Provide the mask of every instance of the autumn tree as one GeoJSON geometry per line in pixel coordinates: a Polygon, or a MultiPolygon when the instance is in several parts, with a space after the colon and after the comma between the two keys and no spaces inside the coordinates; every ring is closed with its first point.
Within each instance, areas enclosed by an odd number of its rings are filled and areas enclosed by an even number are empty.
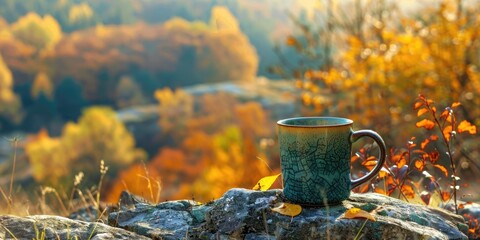
{"type": "Polygon", "coordinates": [[[175,135],[182,137],[186,132],[186,127],[188,120],[192,117],[193,113],[193,97],[189,94],[183,90],[179,89],[175,90],[174,91],[168,88],[164,88],[155,92],[155,97],[159,103],[159,124],[161,131],[168,135],[169,135],[175,131],[175,135]]]}
{"type": "Polygon", "coordinates": [[[9,124],[18,123],[22,116],[20,111],[21,107],[21,102],[17,95],[13,91],[13,78],[12,74],[10,70],[3,60],[3,59],[0,55],[0,130],[5,128],[4,124],[9,124]]]}
{"type": "Polygon", "coordinates": [[[33,82],[33,84],[31,90],[31,95],[33,99],[37,98],[42,92],[46,97],[50,98],[53,98],[53,93],[54,87],[52,82],[47,74],[43,72],[39,72],[36,76],[33,82]]]}
{"type": "Polygon", "coordinates": [[[117,107],[122,108],[138,105],[145,104],[146,100],[143,96],[142,90],[136,82],[132,78],[127,76],[123,76],[119,81],[116,88],[116,103],[117,107]]]}
{"type": "Polygon", "coordinates": [[[79,25],[85,22],[91,21],[94,14],[93,10],[92,9],[88,3],[81,3],[72,6],[69,11],[68,18],[69,22],[73,25],[79,25]]]}
{"type": "Polygon", "coordinates": [[[56,20],[52,16],[48,15],[42,17],[32,11],[26,15],[18,19],[11,27],[13,35],[19,40],[25,43],[34,47],[39,50],[51,48],[55,46],[59,41],[62,37],[62,31],[60,26],[56,20]]]}
{"type": "Polygon", "coordinates": [[[46,183],[58,186],[58,185],[67,183],[66,179],[72,179],[75,174],[82,171],[88,176],[87,185],[93,185],[97,183],[100,176],[99,169],[101,159],[109,166],[109,173],[115,176],[119,170],[134,163],[145,159],[145,154],[142,150],[135,148],[135,141],[124,125],[117,118],[114,111],[108,108],[102,107],[93,107],[84,111],[77,123],[70,122],[66,124],[60,137],[50,137],[44,134],[27,143],[25,150],[32,167],[35,180],[42,183],[46,183]]]}
{"type": "Polygon", "coordinates": [[[424,93],[436,99],[447,102],[465,100],[465,106],[469,111],[464,110],[464,114],[468,120],[475,122],[479,117],[474,104],[478,88],[478,58],[473,57],[478,50],[478,23],[473,16],[474,8],[462,7],[462,1],[442,1],[436,8],[422,9],[416,17],[402,16],[400,11],[391,3],[383,2],[367,2],[358,0],[353,2],[359,7],[350,15],[346,15],[347,7],[334,9],[331,1],[326,1],[326,6],[319,15],[323,16],[323,24],[316,33],[308,24],[298,23],[302,32],[299,37],[290,36],[285,43],[307,57],[312,48],[324,46],[318,57],[331,58],[330,63],[315,68],[291,69],[297,79],[297,86],[305,91],[301,97],[304,104],[311,107],[311,114],[338,115],[348,116],[361,125],[381,132],[388,142],[400,145],[397,141],[409,137],[414,129],[407,130],[398,126],[415,120],[410,113],[411,106],[418,93],[424,93]],[[338,53],[332,56],[332,49],[338,49],[338,53]],[[340,16],[353,16],[345,19],[340,16]]]}
{"type": "Polygon", "coordinates": [[[174,140],[166,143],[150,161],[145,164],[145,169],[138,165],[126,170],[114,182],[115,194],[108,199],[116,200],[121,190],[126,188],[151,200],[150,190],[147,185],[137,186],[125,180],[130,179],[134,182],[161,181],[161,200],[172,199],[192,198],[202,201],[207,201],[217,197],[230,188],[235,187],[245,187],[249,188],[255,184],[257,179],[270,173],[272,168],[277,168],[278,164],[272,163],[269,155],[261,145],[261,141],[272,136],[274,124],[269,120],[268,115],[260,104],[252,102],[243,103],[230,94],[222,92],[197,96],[191,95],[180,89],[173,91],[169,89],[164,89],[156,91],[156,96],[159,102],[159,125],[162,130],[169,129],[168,135],[173,136],[174,140]]]}

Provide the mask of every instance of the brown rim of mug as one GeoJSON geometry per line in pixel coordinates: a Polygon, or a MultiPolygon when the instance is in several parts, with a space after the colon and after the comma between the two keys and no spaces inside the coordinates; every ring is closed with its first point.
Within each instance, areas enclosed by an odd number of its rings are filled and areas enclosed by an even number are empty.
{"type": "Polygon", "coordinates": [[[351,125],[353,124],[353,120],[345,118],[337,117],[296,117],[294,118],[290,118],[284,119],[277,121],[277,125],[284,127],[301,128],[320,128],[339,127],[351,125]],[[333,119],[345,121],[345,123],[334,124],[318,125],[297,125],[287,124],[284,122],[295,120],[297,119],[320,119],[318,120],[325,119],[333,119]]]}

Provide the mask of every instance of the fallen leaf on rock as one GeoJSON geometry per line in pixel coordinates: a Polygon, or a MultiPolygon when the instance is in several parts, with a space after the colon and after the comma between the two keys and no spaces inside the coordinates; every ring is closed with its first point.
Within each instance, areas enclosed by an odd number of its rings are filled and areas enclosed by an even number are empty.
{"type": "Polygon", "coordinates": [[[273,184],[276,180],[281,174],[276,174],[278,175],[269,176],[261,178],[255,185],[252,189],[254,190],[258,190],[265,191],[269,189],[273,184]]]}
{"type": "Polygon", "coordinates": [[[302,208],[300,205],[288,203],[280,203],[278,206],[271,209],[273,211],[279,213],[283,215],[291,216],[292,217],[296,216],[300,214],[302,210],[302,208]]]}
{"type": "Polygon", "coordinates": [[[376,221],[375,217],[369,213],[359,208],[355,208],[355,207],[347,210],[343,216],[341,218],[349,219],[360,218],[368,219],[374,221],[376,221]]]}

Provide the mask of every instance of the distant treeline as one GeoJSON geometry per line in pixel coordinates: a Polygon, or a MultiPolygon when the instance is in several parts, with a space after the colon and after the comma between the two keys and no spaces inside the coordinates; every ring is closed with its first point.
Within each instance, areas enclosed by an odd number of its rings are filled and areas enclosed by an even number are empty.
{"type": "Polygon", "coordinates": [[[0,9],[0,83],[2,93],[0,97],[0,131],[10,130],[18,128],[34,132],[46,127],[52,132],[57,132],[65,121],[76,120],[84,107],[91,105],[106,105],[118,108],[154,102],[153,93],[156,89],[167,87],[180,87],[200,83],[208,83],[233,80],[248,81],[259,75],[267,75],[267,68],[277,59],[274,53],[275,38],[282,42],[286,26],[278,23],[288,22],[286,10],[270,0],[260,2],[254,1],[214,0],[182,1],[119,0],[114,2],[105,0],[87,1],[72,0],[16,1],[4,0],[0,9]]]}
{"type": "Polygon", "coordinates": [[[149,24],[141,22],[128,25],[100,25],[70,33],[64,33],[54,17],[30,12],[10,24],[5,21],[1,22],[0,39],[1,66],[0,71],[2,89],[1,128],[7,130],[18,125],[22,130],[36,131],[44,127],[52,130],[52,126],[62,126],[61,122],[77,119],[86,105],[107,105],[115,107],[125,107],[142,104],[153,100],[153,93],[156,89],[164,87],[179,87],[199,83],[216,82],[230,80],[250,80],[255,77],[258,66],[258,55],[246,36],[240,30],[237,21],[225,7],[218,7],[213,10],[210,23],[200,22],[190,22],[180,18],[176,18],[160,24],[149,24]]]}

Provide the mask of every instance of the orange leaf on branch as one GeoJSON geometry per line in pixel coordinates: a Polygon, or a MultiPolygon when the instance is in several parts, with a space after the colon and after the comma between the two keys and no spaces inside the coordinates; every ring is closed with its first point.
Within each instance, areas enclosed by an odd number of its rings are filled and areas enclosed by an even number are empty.
{"type": "Polygon", "coordinates": [[[417,115],[418,116],[420,116],[428,112],[429,110],[425,108],[422,108],[418,110],[417,115]]]}
{"type": "Polygon", "coordinates": [[[446,126],[443,130],[443,132],[442,130],[444,136],[448,143],[450,140],[450,139],[452,132],[452,127],[453,126],[450,125],[446,126]]]}
{"type": "Polygon", "coordinates": [[[415,163],[415,168],[416,168],[420,171],[422,171],[425,166],[425,162],[421,160],[417,160],[415,163]]]}
{"type": "Polygon", "coordinates": [[[377,188],[374,189],[374,192],[377,193],[384,195],[388,195],[387,194],[383,189],[377,187],[377,188]]]}
{"type": "Polygon", "coordinates": [[[446,191],[442,191],[441,193],[441,197],[444,202],[450,200],[451,196],[451,195],[450,193],[446,191]]]}
{"type": "Polygon", "coordinates": [[[440,117],[441,119],[445,119],[449,116],[450,112],[450,109],[446,108],[441,114],[440,117]]]}
{"type": "Polygon", "coordinates": [[[430,152],[429,157],[430,157],[430,161],[434,164],[438,161],[440,154],[439,152],[435,150],[435,151],[430,152]]]}
{"type": "Polygon", "coordinates": [[[389,174],[386,169],[382,167],[383,168],[379,171],[378,176],[378,178],[383,178],[387,176],[388,174],[389,176],[389,174]]]}
{"type": "Polygon", "coordinates": [[[428,138],[433,141],[434,141],[438,140],[438,136],[436,135],[432,135],[428,138]]]}
{"type": "Polygon", "coordinates": [[[429,139],[425,139],[421,144],[421,149],[425,149],[425,148],[428,144],[430,141],[429,139]]]}
{"type": "Polygon", "coordinates": [[[415,197],[415,193],[413,187],[409,185],[404,185],[401,187],[401,191],[407,198],[411,198],[411,199],[415,197]]]}
{"type": "Polygon", "coordinates": [[[363,163],[362,161],[362,165],[368,169],[370,171],[376,166],[377,162],[377,158],[375,156],[372,156],[368,157],[363,163]]]}
{"type": "Polygon", "coordinates": [[[430,130],[434,128],[435,124],[433,121],[426,119],[424,119],[416,123],[416,127],[421,128],[423,127],[424,128],[428,130],[430,130]]]}
{"type": "Polygon", "coordinates": [[[458,125],[457,129],[459,133],[466,132],[473,135],[474,134],[476,134],[476,126],[471,124],[471,123],[466,120],[464,120],[458,125]]]}
{"type": "Polygon", "coordinates": [[[419,101],[420,102],[416,102],[414,106],[414,108],[415,110],[423,106],[425,104],[423,102],[419,101]]]}
{"type": "Polygon", "coordinates": [[[454,108],[459,106],[462,104],[459,102],[454,102],[453,104],[452,102],[451,108],[454,108]]]}
{"type": "Polygon", "coordinates": [[[446,177],[448,177],[448,173],[447,169],[443,166],[438,164],[435,164],[434,167],[435,167],[442,171],[446,177]]]}

